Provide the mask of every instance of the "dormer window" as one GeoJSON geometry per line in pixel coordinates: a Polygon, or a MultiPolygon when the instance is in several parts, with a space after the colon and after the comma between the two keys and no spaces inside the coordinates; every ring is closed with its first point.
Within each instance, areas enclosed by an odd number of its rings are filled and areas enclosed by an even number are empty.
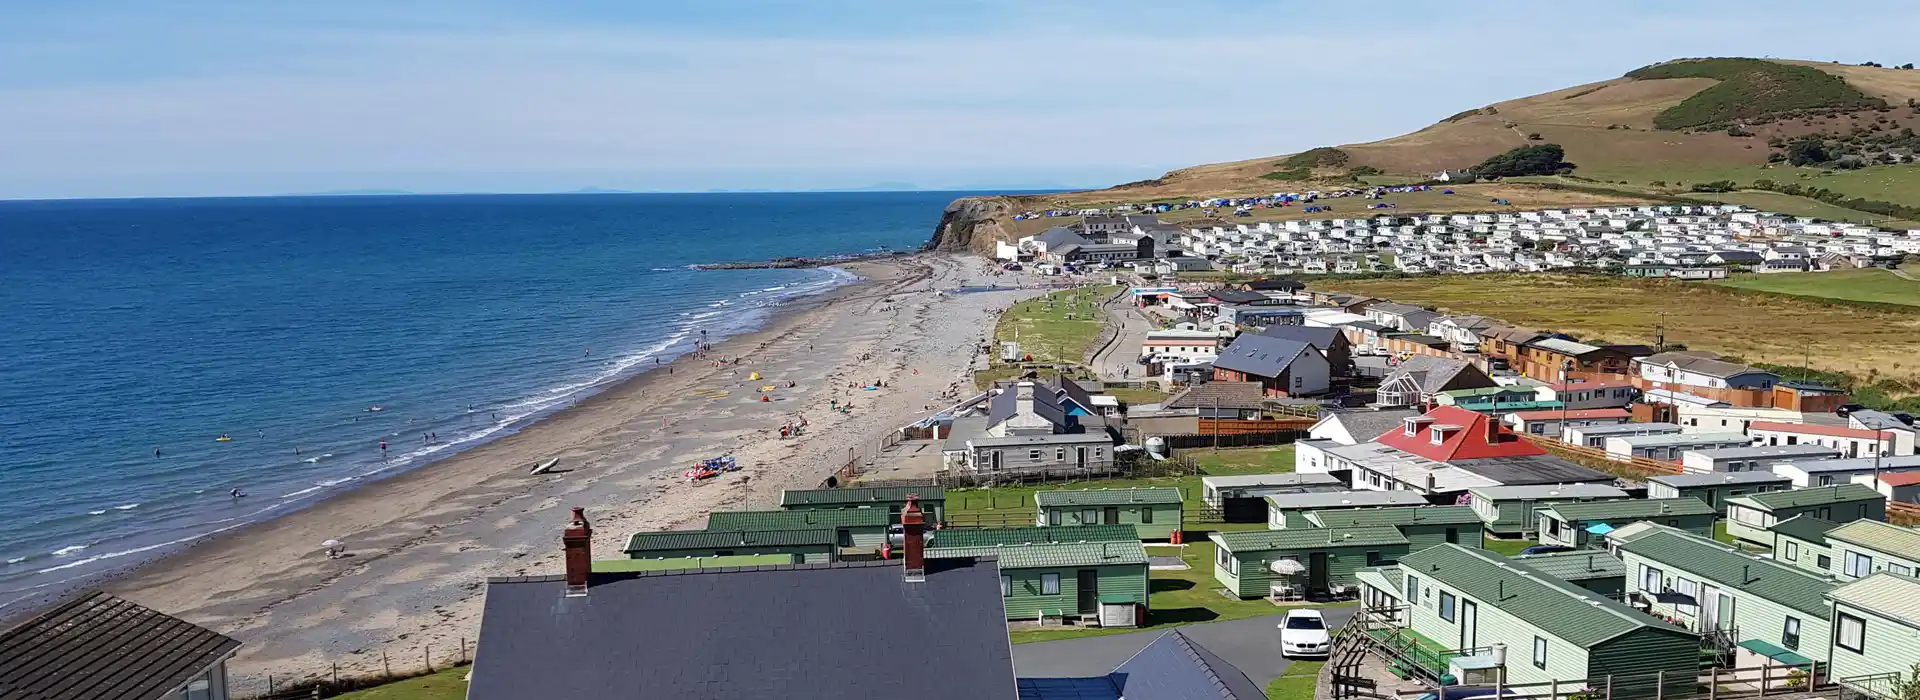
{"type": "Polygon", "coordinates": [[[1440,427],[1435,427],[1430,432],[1430,443],[1437,446],[1443,444],[1444,440],[1444,432],[1440,427]]]}

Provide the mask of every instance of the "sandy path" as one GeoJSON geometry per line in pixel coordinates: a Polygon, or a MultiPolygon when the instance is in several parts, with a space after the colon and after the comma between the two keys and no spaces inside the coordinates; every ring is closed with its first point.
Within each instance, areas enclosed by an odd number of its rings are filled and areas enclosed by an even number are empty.
{"type": "Polygon", "coordinates": [[[901,261],[851,266],[868,281],[783,315],[763,331],[729,340],[712,354],[743,357],[738,364],[715,368],[710,358],[681,358],[670,375],[658,371],[616,387],[510,437],[150,564],[105,587],[117,594],[235,636],[245,644],[230,666],[236,693],[263,691],[266,673],[281,681],[324,674],[337,662],[343,675],[379,672],[384,650],[397,670],[417,668],[430,645],[435,660],[456,656],[461,641],[476,639],[485,577],[559,572],[558,535],[570,506],[586,507],[596,529],[595,556],[617,559],[626,533],[701,526],[710,509],[774,506],[782,488],[815,486],[853,454],[869,454],[885,434],[924,415],[956,381],[969,388],[967,373],[998,310],[1039,290],[941,294],[932,291],[988,282],[981,260],[923,255],[901,261]],[[696,486],[678,476],[697,458],[732,452],[746,469],[696,486]],[[334,561],[320,556],[316,544],[332,537],[347,541],[353,556],[334,561]],[[810,434],[789,441],[776,438],[779,424],[805,415],[810,434]],[[527,476],[529,465],[560,455],[560,474],[527,476]],[[828,410],[829,398],[853,400],[852,416],[828,410]],[[847,390],[848,382],[886,382],[880,391],[847,390]],[[757,400],[762,385],[777,385],[770,403],[757,400]]]}

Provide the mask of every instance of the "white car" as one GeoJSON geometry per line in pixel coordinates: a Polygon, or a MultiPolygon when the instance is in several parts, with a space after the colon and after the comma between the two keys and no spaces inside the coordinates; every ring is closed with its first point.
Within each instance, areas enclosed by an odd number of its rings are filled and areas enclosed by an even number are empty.
{"type": "Polygon", "coordinates": [[[1281,650],[1283,658],[1306,657],[1327,657],[1330,651],[1331,638],[1321,611],[1311,609],[1290,610],[1278,627],[1280,632],[1281,650]]]}

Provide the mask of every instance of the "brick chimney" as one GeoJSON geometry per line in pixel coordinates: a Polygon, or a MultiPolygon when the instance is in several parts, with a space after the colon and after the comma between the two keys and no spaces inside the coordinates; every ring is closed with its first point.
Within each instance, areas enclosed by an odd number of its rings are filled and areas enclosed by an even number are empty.
{"type": "Polygon", "coordinates": [[[917,505],[918,494],[908,494],[906,505],[901,514],[901,520],[903,532],[904,578],[906,582],[923,582],[925,578],[924,549],[924,517],[917,505]]]}
{"type": "Polygon", "coordinates": [[[1491,416],[1487,416],[1481,419],[1485,422],[1485,439],[1488,445],[1496,445],[1500,443],[1500,424],[1498,419],[1491,416]]]}
{"type": "Polygon", "coordinates": [[[571,510],[571,521],[563,532],[562,539],[565,559],[566,596],[586,596],[592,559],[591,552],[592,527],[585,517],[583,508],[576,507],[571,510]]]}

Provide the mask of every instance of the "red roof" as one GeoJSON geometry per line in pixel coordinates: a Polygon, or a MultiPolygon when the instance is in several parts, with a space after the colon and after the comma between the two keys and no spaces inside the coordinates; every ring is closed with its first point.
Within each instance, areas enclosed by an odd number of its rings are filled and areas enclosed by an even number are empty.
{"type": "Polygon", "coordinates": [[[1893,472],[1889,473],[1883,472],[1877,477],[1880,481],[1886,484],[1894,486],[1904,486],[1920,484],[1920,472],[1893,472]]]}
{"type": "Polygon", "coordinates": [[[1891,431],[1878,431],[1836,426],[1813,424],[1797,424],[1763,421],[1755,421],[1749,424],[1749,431],[1768,431],[1808,435],[1814,435],[1872,440],[1878,438],[1891,438],[1891,431]]]}
{"type": "Polygon", "coordinates": [[[1404,427],[1392,430],[1376,438],[1375,442],[1439,462],[1498,457],[1536,456],[1546,454],[1544,450],[1524,440],[1488,416],[1454,406],[1444,406],[1433,409],[1423,416],[1432,422],[1420,424],[1414,437],[1405,435],[1404,427]],[[1444,432],[1441,445],[1433,445],[1431,432],[1435,426],[1457,426],[1458,429],[1444,432]],[[1491,443],[1486,439],[1491,425],[1495,439],[1491,443]]]}
{"type": "Polygon", "coordinates": [[[1570,419],[1591,419],[1614,418],[1626,419],[1630,417],[1630,412],[1624,408],[1599,408],[1595,409],[1581,409],[1562,411],[1549,409],[1519,412],[1511,414],[1522,420],[1558,420],[1563,417],[1570,419]]]}

